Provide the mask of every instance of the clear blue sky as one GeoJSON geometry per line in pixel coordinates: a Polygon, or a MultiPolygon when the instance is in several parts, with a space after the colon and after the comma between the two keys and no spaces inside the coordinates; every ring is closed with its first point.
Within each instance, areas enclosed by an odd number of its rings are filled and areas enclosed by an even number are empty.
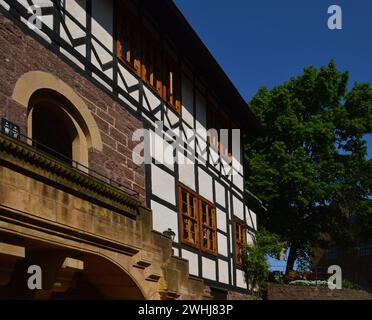
{"type": "MultiPolygon", "coordinates": [[[[339,69],[350,71],[352,85],[355,81],[372,83],[372,0],[334,0],[330,1],[322,0],[232,0],[228,1],[220,0],[174,0],[177,5],[243,96],[247,101],[253,96],[260,86],[264,85],[270,88],[287,80],[292,76],[300,74],[305,66],[314,65],[318,67],[328,63],[330,59],[334,58],[339,69]],[[327,10],[329,6],[334,4],[341,6],[343,15],[343,29],[332,31],[328,29],[327,24],[328,17],[327,10]]],[[[372,157],[372,136],[368,136],[369,157],[372,157]]]]}

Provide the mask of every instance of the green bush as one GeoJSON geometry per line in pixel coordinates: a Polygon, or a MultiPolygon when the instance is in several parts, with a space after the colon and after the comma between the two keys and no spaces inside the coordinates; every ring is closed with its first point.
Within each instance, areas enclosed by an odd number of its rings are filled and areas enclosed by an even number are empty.
{"type": "Polygon", "coordinates": [[[313,286],[328,287],[328,283],[327,281],[313,280],[312,281],[308,280],[295,280],[290,282],[289,285],[300,286],[308,286],[306,287],[313,286]]]}
{"type": "Polygon", "coordinates": [[[352,282],[346,279],[343,279],[342,282],[342,288],[345,289],[349,289],[360,290],[362,289],[359,285],[352,282]]]}
{"type": "Polygon", "coordinates": [[[244,265],[245,279],[250,288],[251,293],[261,292],[266,290],[269,276],[269,266],[266,258],[267,256],[276,257],[281,253],[285,245],[279,238],[277,235],[270,233],[265,230],[257,232],[252,244],[247,245],[242,248],[244,265]]]}

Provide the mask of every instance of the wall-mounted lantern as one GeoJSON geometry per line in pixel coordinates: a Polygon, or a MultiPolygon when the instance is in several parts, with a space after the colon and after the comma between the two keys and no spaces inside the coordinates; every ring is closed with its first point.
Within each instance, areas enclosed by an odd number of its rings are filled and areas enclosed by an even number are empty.
{"type": "Polygon", "coordinates": [[[169,230],[164,231],[163,234],[174,241],[176,235],[174,231],[170,228],[167,229],[169,230]]]}

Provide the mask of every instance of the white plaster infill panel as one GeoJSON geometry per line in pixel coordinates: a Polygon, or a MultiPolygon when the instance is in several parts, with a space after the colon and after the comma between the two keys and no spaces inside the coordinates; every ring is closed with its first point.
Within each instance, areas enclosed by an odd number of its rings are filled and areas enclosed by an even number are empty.
{"type": "Polygon", "coordinates": [[[211,280],[216,281],[216,262],[212,260],[205,257],[202,257],[202,274],[203,278],[211,280]]]}
{"type": "Polygon", "coordinates": [[[245,281],[244,272],[242,270],[238,270],[237,268],[236,273],[236,284],[238,287],[246,289],[247,287],[247,285],[245,281]]]}
{"type": "Polygon", "coordinates": [[[179,181],[188,187],[195,191],[195,166],[193,162],[182,154],[182,153],[178,152],[179,173],[179,181]]]}
{"type": "Polygon", "coordinates": [[[158,167],[152,164],[152,190],[153,194],[165,201],[169,203],[174,205],[176,204],[175,185],[175,181],[174,177],[169,174],[158,167]]]}
{"type": "Polygon", "coordinates": [[[221,205],[221,206],[226,207],[226,200],[225,187],[223,187],[217,180],[215,183],[216,198],[216,202],[221,205]]]}
{"type": "Polygon", "coordinates": [[[221,211],[218,207],[216,211],[217,221],[217,229],[222,231],[226,233],[227,231],[227,225],[226,220],[227,222],[227,214],[223,211],[221,211]]]}
{"type": "Polygon", "coordinates": [[[182,249],[182,258],[188,260],[189,262],[189,271],[190,275],[199,276],[199,268],[198,259],[198,255],[189,251],[182,249]]]}
{"type": "Polygon", "coordinates": [[[248,225],[249,226],[254,229],[258,228],[257,227],[257,216],[255,212],[247,207],[247,221],[246,221],[248,225]]]}
{"type": "Polygon", "coordinates": [[[234,196],[233,197],[233,214],[237,217],[242,220],[244,220],[244,206],[243,202],[234,196]]]}
{"type": "Polygon", "coordinates": [[[219,282],[226,284],[229,284],[229,273],[228,262],[221,260],[218,261],[219,269],[219,282]]]}
{"type": "Polygon", "coordinates": [[[233,182],[235,186],[235,187],[243,193],[244,191],[244,180],[242,176],[237,172],[234,169],[233,182]]]}
{"type": "Polygon", "coordinates": [[[213,202],[213,184],[212,186],[213,181],[211,176],[206,172],[203,169],[199,168],[199,194],[206,199],[212,202],[213,202]]]}
{"type": "Polygon", "coordinates": [[[218,253],[223,256],[228,257],[228,241],[226,236],[218,232],[217,234],[218,246],[218,253]]]}
{"type": "MultiPolygon", "coordinates": [[[[85,30],[80,27],[80,24],[84,29],[86,26],[86,1],[84,0],[78,1],[76,0],[73,0],[65,2],[65,9],[71,16],[76,18],[72,19],[68,15],[64,15],[64,23],[60,23],[60,34],[62,39],[63,39],[71,45],[72,45],[71,40],[75,40],[85,38],[86,34],[85,30]],[[66,29],[65,30],[64,24],[66,25],[66,29]]],[[[75,47],[75,50],[81,54],[82,56],[86,57],[86,45],[84,41],[81,45],[75,47]]],[[[84,70],[84,66],[81,66],[80,62],[76,63],[84,70]]],[[[64,55],[68,56],[68,53],[64,51],[64,55]]],[[[69,57],[71,61],[74,60],[73,57],[69,57]]]]}
{"type": "Polygon", "coordinates": [[[172,170],[174,169],[174,146],[166,141],[164,137],[159,135],[155,132],[154,131],[150,131],[150,145],[149,145],[151,157],[159,164],[162,164],[166,166],[172,170]]]}
{"type": "Polygon", "coordinates": [[[179,242],[178,225],[178,217],[177,213],[162,205],[154,201],[151,201],[151,208],[153,212],[153,229],[158,232],[162,233],[170,228],[174,231],[176,235],[174,240],[177,244],[179,242]]]}

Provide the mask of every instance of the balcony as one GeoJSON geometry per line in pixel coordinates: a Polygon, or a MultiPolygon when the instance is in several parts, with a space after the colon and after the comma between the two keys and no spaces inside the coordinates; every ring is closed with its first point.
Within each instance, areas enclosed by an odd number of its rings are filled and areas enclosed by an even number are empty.
{"type": "Polygon", "coordinates": [[[2,125],[2,129],[0,133],[0,163],[3,167],[7,167],[43,182],[80,197],[101,206],[130,217],[134,218],[141,204],[138,198],[138,194],[130,190],[124,186],[101,174],[88,168],[77,162],[65,157],[54,150],[31,139],[21,134],[11,126],[10,129],[2,125]]]}

